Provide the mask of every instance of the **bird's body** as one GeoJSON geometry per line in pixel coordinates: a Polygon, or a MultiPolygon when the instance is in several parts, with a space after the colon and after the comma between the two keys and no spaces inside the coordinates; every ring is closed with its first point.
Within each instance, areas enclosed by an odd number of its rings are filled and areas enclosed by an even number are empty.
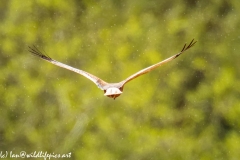
{"type": "Polygon", "coordinates": [[[126,79],[118,83],[108,83],[97,77],[85,71],[78,69],[72,67],[57,61],[44,54],[38,50],[35,46],[33,47],[29,47],[29,51],[35,55],[53,64],[58,66],[72,71],[82,75],[83,76],[87,78],[96,84],[98,87],[99,88],[104,91],[104,95],[114,99],[121,95],[122,94],[124,85],[128,82],[136,78],[141,75],[145,74],[158,67],[165,63],[166,63],[176,58],[184,52],[193,46],[196,42],[197,41],[192,40],[190,44],[186,47],[186,43],[183,48],[179,53],[164,60],[160,62],[141,70],[138,72],[130,76],[126,79]]]}

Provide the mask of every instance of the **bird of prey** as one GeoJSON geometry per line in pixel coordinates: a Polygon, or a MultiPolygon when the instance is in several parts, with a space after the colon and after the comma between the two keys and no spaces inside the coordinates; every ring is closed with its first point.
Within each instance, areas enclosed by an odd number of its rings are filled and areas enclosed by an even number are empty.
{"type": "Polygon", "coordinates": [[[104,91],[104,95],[114,99],[121,95],[122,94],[124,85],[128,82],[136,78],[141,75],[145,74],[162,65],[176,58],[184,52],[193,46],[197,41],[193,41],[195,40],[193,39],[188,46],[185,44],[182,50],[178,53],[162,61],[143,69],[130,76],[124,80],[118,83],[108,83],[97,77],[85,71],[78,69],[74,68],[70,66],[57,61],[44,54],[40,51],[34,46],[33,47],[29,47],[29,52],[57,66],[64,68],[82,75],[83,76],[87,78],[97,85],[98,87],[99,88],[104,91]]]}

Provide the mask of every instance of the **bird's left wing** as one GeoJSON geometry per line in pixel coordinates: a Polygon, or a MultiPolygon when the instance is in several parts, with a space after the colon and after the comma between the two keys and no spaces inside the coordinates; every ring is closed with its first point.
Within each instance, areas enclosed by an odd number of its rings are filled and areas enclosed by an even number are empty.
{"type": "Polygon", "coordinates": [[[124,85],[128,82],[141,75],[145,74],[158,67],[176,58],[184,52],[193,46],[197,41],[194,41],[194,38],[187,47],[186,44],[184,46],[182,50],[180,51],[182,52],[177,53],[177,54],[166,59],[160,62],[146,68],[141,70],[138,72],[130,76],[126,79],[121,82],[120,82],[122,86],[124,85]]]}
{"type": "Polygon", "coordinates": [[[37,56],[55,65],[69,70],[77,73],[82,75],[83,76],[87,78],[93,82],[102,90],[104,90],[104,86],[108,84],[108,83],[97,77],[85,71],[78,69],[75,68],[62,63],[55,60],[46,55],[45,55],[41,52],[34,46],[33,47],[29,47],[29,52],[33,53],[32,54],[37,56]]]}

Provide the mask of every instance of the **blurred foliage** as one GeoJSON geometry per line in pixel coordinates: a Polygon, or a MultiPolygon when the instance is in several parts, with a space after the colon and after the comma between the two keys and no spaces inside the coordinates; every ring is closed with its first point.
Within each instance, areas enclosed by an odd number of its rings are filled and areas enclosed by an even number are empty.
{"type": "Polygon", "coordinates": [[[0,3],[0,73],[0,150],[17,152],[23,150],[27,152],[44,151],[60,153],[72,152],[72,159],[129,159],[133,160],[154,159],[210,159],[240,159],[240,138],[240,68],[240,35],[240,4],[239,0],[217,0],[213,1],[181,0],[162,1],[152,0],[100,0],[96,1],[90,0],[27,0],[23,1],[15,0],[2,1],[0,3]],[[27,50],[29,45],[35,45],[54,59],[89,72],[109,82],[118,82],[139,70],[171,56],[180,51],[185,43],[189,43],[193,37],[198,41],[196,45],[174,61],[132,81],[125,86],[123,94],[115,100],[103,96],[103,92],[96,87],[92,82],[81,76],[67,70],[55,66],[31,55],[27,50]]]}

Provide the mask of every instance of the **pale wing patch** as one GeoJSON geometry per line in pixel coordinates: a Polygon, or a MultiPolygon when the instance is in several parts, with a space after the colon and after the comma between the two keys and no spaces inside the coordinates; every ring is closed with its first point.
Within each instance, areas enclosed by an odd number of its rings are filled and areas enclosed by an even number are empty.
{"type": "Polygon", "coordinates": [[[82,75],[90,80],[96,84],[99,88],[103,90],[102,86],[104,82],[104,81],[97,77],[89,73],[82,70],[78,69],[75,68],[62,63],[55,60],[50,61],[51,63],[63,68],[67,69],[82,75]]]}

